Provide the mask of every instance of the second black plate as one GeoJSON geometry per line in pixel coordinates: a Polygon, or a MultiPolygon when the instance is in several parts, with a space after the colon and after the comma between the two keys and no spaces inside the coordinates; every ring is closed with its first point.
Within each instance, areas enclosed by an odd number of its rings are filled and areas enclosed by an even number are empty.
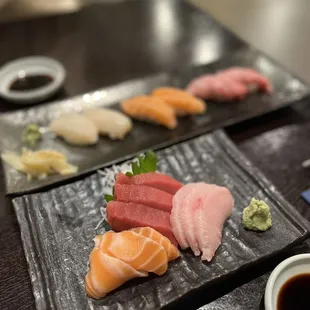
{"type": "Polygon", "coordinates": [[[128,171],[128,163],[124,163],[107,168],[82,180],[44,192],[15,198],[13,202],[21,230],[21,234],[30,274],[37,309],[57,309],[76,310],[80,309],[123,310],[131,309],[152,310],[173,306],[178,309],[192,309],[194,305],[202,305],[205,294],[211,294],[209,288],[217,289],[228,281],[234,285],[234,277],[241,278],[244,272],[251,273],[251,268],[256,268],[267,259],[303,240],[308,235],[306,223],[291,205],[287,203],[270,182],[240,153],[221,130],[173,146],[157,152],[159,159],[159,171],[169,174],[184,183],[202,181],[227,186],[231,191],[235,200],[235,206],[231,217],[225,224],[221,245],[211,263],[202,262],[189,251],[183,252],[181,258],[170,263],[168,272],[160,277],[151,276],[147,278],[130,281],[101,300],[94,300],[87,298],[84,288],[84,280],[88,267],[88,256],[94,245],[92,241],[96,234],[103,233],[107,226],[96,231],[95,227],[102,218],[99,210],[104,204],[103,193],[111,193],[115,172],[128,171]],[[245,230],[241,223],[242,211],[253,196],[267,202],[270,206],[274,224],[271,229],[263,234],[245,230]]]}

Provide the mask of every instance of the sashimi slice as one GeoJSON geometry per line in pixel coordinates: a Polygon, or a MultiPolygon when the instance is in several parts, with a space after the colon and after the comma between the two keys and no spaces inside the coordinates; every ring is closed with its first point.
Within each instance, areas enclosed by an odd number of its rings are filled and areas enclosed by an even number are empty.
{"type": "Polygon", "coordinates": [[[174,260],[180,256],[180,254],[177,248],[172,244],[170,240],[154,229],[150,227],[138,227],[140,228],[135,228],[131,230],[145,237],[149,238],[163,246],[165,250],[168,257],[168,261],[170,261],[174,260]]]}
{"type": "Polygon", "coordinates": [[[127,176],[122,173],[118,173],[116,176],[116,183],[123,184],[145,185],[151,187],[159,189],[164,191],[173,195],[182,187],[182,184],[171,177],[167,175],[156,172],[151,172],[149,173],[144,173],[130,177],[127,176]]]}
{"type": "Polygon", "coordinates": [[[206,110],[206,106],[205,102],[191,95],[187,92],[180,89],[175,88],[171,87],[162,87],[154,90],[152,94],[154,96],[162,99],[173,108],[178,115],[195,114],[203,114],[206,110]]]}
{"type": "Polygon", "coordinates": [[[134,185],[120,184],[116,183],[114,189],[114,193],[117,201],[127,202],[131,202],[144,205],[152,208],[168,212],[170,212],[172,208],[172,200],[173,196],[170,194],[158,189],[143,185],[134,185]]]}
{"type": "Polygon", "coordinates": [[[182,249],[187,249],[189,246],[185,235],[185,231],[183,227],[187,226],[186,225],[187,220],[186,215],[183,211],[184,200],[190,192],[192,188],[195,185],[191,184],[186,184],[174,195],[173,200],[173,207],[171,211],[170,219],[173,233],[182,249]]]}
{"type": "Polygon", "coordinates": [[[199,247],[202,252],[202,260],[211,261],[217,249],[221,243],[223,225],[229,216],[231,215],[234,203],[233,198],[230,192],[227,188],[208,184],[199,183],[195,189],[195,200],[200,202],[193,205],[193,219],[195,228],[195,232],[198,240],[199,247]]]}
{"type": "Polygon", "coordinates": [[[166,127],[170,129],[174,129],[177,125],[177,121],[176,116],[174,111],[165,101],[160,98],[153,97],[149,96],[139,96],[134,98],[123,101],[121,105],[123,112],[134,118],[150,121],[154,123],[157,123],[166,127]]]}
{"type": "Polygon", "coordinates": [[[99,248],[107,254],[113,257],[120,259],[139,271],[152,272],[158,275],[162,275],[167,271],[168,265],[168,258],[165,250],[163,246],[149,238],[147,238],[133,231],[126,230],[118,233],[110,231],[105,233],[102,237],[99,244],[99,248]]]}
{"type": "Polygon", "coordinates": [[[131,267],[130,265],[116,258],[114,258],[106,254],[100,249],[95,247],[91,253],[89,259],[90,268],[86,276],[85,281],[85,288],[88,295],[90,297],[97,299],[103,298],[106,294],[112,291],[131,279],[139,277],[145,277],[149,274],[145,272],[140,272],[131,267]]]}
{"type": "Polygon", "coordinates": [[[216,77],[222,81],[227,89],[229,94],[228,99],[231,100],[240,100],[244,98],[248,93],[248,88],[243,84],[240,81],[236,80],[229,76],[221,72],[217,74],[216,77]]]}
{"type": "Polygon", "coordinates": [[[211,99],[215,97],[216,96],[214,88],[215,82],[216,84],[216,79],[214,75],[207,74],[196,78],[192,81],[189,84],[186,89],[187,92],[195,96],[205,99],[211,99]]]}
{"type": "Polygon", "coordinates": [[[178,246],[177,241],[172,231],[170,220],[170,213],[133,203],[128,203],[116,201],[112,201],[107,204],[106,210],[108,222],[112,229],[116,231],[121,231],[139,227],[145,227],[149,226],[156,230],[169,239],[173,245],[178,246]]]}
{"type": "Polygon", "coordinates": [[[272,91],[272,86],[269,80],[261,74],[254,70],[249,68],[236,67],[225,70],[221,72],[224,74],[247,85],[247,86],[252,84],[257,85],[260,89],[269,93],[273,92],[272,91]]]}

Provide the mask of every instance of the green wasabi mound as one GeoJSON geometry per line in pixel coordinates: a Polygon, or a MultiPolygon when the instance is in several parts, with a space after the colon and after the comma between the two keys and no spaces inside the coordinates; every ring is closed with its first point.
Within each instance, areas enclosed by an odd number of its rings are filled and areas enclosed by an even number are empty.
{"type": "Polygon", "coordinates": [[[248,207],[246,207],[243,211],[242,223],[245,228],[250,230],[259,231],[265,231],[269,229],[272,225],[272,220],[270,211],[270,207],[263,201],[252,198],[250,203],[248,207]]]}
{"type": "Polygon", "coordinates": [[[27,144],[30,146],[34,147],[38,143],[41,138],[41,134],[39,126],[38,126],[35,124],[29,124],[24,130],[22,139],[23,143],[27,144]]]}

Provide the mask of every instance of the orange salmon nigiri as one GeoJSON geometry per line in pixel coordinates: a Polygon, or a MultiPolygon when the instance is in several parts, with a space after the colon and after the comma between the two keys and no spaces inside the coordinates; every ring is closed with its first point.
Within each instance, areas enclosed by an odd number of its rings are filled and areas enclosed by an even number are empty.
{"type": "Polygon", "coordinates": [[[111,256],[121,260],[137,270],[148,272],[153,272],[158,275],[162,275],[167,271],[168,263],[168,258],[164,247],[158,243],[150,239],[131,231],[124,231],[117,233],[110,231],[103,235],[100,241],[99,247],[102,251],[111,256]]]}
{"type": "Polygon", "coordinates": [[[95,247],[91,253],[89,259],[90,268],[86,276],[85,281],[85,288],[88,295],[90,297],[97,299],[103,298],[106,294],[117,288],[129,280],[138,277],[146,277],[148,274],[145,272],[140,272],[131,267],[130,265],[116,258],[110,256],[106,254],[100,249],[95,247]]]}
{"type": "Polygon", "coordinates": [[[151,121],[152,122],[157,123],[171,129],[175,128],[177,125],[177,121],[174,110],[164,101],[160,98],[153,97],[149,96],[140,96],[130,99],[126,100],[121,103],[122,110],[131,117],[143,120],[151,121]]]}
{"type": "Polygon", "coordinates": [[[206,104],[204,101],[193,96],[187,92],[180,89],[175,88],[171,87],[163,87],[153,90],[152,96],[163,99],[167,104],[173,108],[178,115],[195,114],[203,114],[206,110],[206,104]]]}
{"type": "Polygon", "coordinates": [[[133,231],[147,238],[151,239],[156,242],[163,246],[165,250],[168,257],[168,261],[170,261],[174,260],[180,256],[179,250],[170,242],[170,240],[154,229],[150,227],[138,227],[140,228],[135,228],[130,230],[133,231]]]}

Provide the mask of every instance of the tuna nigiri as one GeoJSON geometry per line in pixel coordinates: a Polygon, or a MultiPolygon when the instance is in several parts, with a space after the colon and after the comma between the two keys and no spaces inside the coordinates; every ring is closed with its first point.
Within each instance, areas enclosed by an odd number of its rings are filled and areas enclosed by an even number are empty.
{"type": "Polygon", "coordinates": [[[122,113],[114,110],[103,108],[91,108],[93,109],[88,109],[84,111],[83,115],[94,123],[100,134],[109,136],[112,139],[123,139],[128,132],[132,129],[132,123],[131,119],[122,113]]]}
{"type": "Polygon", "coordinates": [[[122,110],[131,117],[139,119],[148,121],[162,125],[170,129],[174,129],[177,125],[177,121],[176,116],[174,111],[165,101],[160,98],[153,97],[149,96],[139,96],[134,98],[126,100],[121,103],[122,110]]]}
{"type": "Polygon", "coordinates": [[[187,92],[180,89],[175,88],[171,87],[162,87],[154,90],[152,94],[154,96],[162,99],[173,108],[178,115],[195,114],[203,114],[206,110],[206,106],[205,102],[193,96],[187,92]]]}
{"type": "Polygon", "coordinates": [[[104,234],[100,240],[99,247],[102,251],[111,256],[119,259],[128,264],[137,270],[148,272],[153,272],[158,275],[162,275],[167,271],[168,263],[168,258],[165,250],[163,246],[149,238],[147,238],[133,231],[124,231],[117,233],[111,231],[104,234]]]}
{"type": "Polygon", "coordinates": [[[149,274],[146,272],[142,272],[138,271],[132,267],[128,264],[116,258],[110,256],[105,253],[101,250],[99,248],[95,247],[91,253],[89,258],[89,262],[90,268],[86,276],[85,281],[85,288],[88,295],[90,297],[97,299],[103,298],[106,294],[112,291],[131,279],[139,277],[145,277],[149,274]]]}
{"type": "Polygon", "coordinates": [[[151,227],[138,227],[140,228],[135,228],[131,230],[145,237],[149,238],[163,246],[165,250],[168,257],[168,261],[170,261],[174,260],[180,256],[180,254],[177,248],[172,244],[170,240],[151,227]]]}
{"type": "Polygon", "coordinates": [[[116,231],[121,231],[138,227],[144,227],[148,226],[153,228],[169,239],[173,245],[178,246],[177,241],[172,231],[170,220],[170,213],[164,211],[151,208],[140,204],[132,203],[128,203],[117,201],[110,201],[107,205],[106,209],[108,222],[111,228],[116,231]]]}
{"type": "Polygon", "coordinates": [[[116,176],[116,183],[123,184],[127,184],[144,185],[162,190],[173,195],[182,187],[182,184],[176,180],[171,177],[167,175],[156,172],[150,172],[148,173],[144,173],[137,175],[129,177],[122,173],[118,173],[116,176]]]}
{"type": "Polygon", "coordinates": [[[71,144],[80,145],[86,145],[95,144],[98,140],[98,131],[95,125],[86,117],[79,114],[73,113],[69,113],[71,114],[66,114],[57,119],[52,121],[49,127],[52,132],[61,137],[67,142],[71,144]]]}

